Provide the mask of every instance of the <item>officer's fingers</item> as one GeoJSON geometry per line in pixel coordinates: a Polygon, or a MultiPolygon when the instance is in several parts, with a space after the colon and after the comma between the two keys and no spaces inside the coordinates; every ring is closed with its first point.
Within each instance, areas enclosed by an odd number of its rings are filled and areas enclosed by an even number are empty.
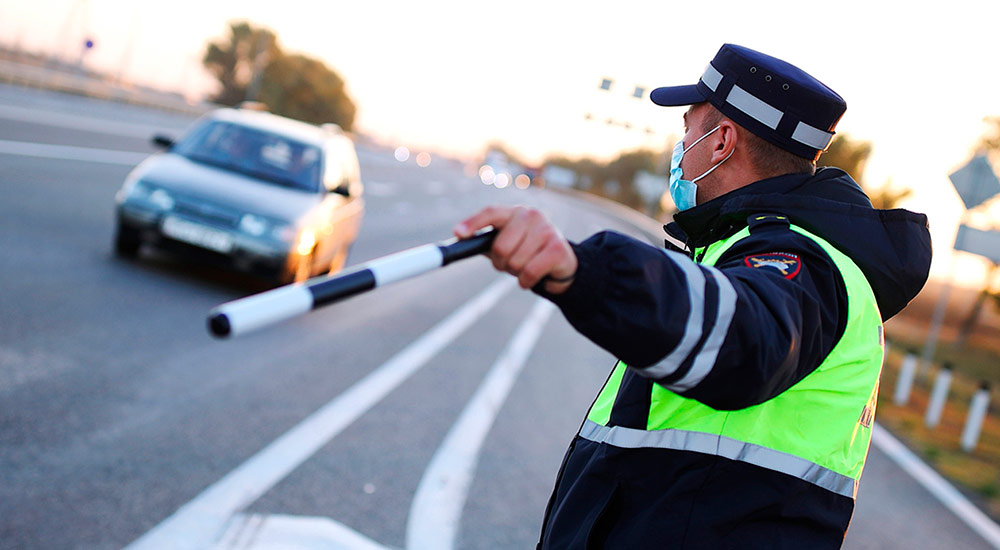
{"type": "Polygon", "coordinates": [[[519,221],[525,225],[525,235],[520,245],[512,254],[508,262],[508,271],[515,275],[520,275],[520,271],[538,254],[551,243],[557,243],[564,240],[558,231],[544,215],[537,211],[527,211],[519,221]]]}
{"type": "Polygon", "coordinates": [[[517,274],[510,270],[509,265],[510,259],[517,253],[536,222],[538,212],[524,207],[515,207],[507,221],[506,225],[502,227],[494,240],[491,250],[490,256],[493,260],[495,268],[517,274]]]}
{"type": "Polygon", "coordinates": [[[478,230],[491,225],[498,229],[502,229],[509,221],[515,209],[511,207],[489,206],[460,222],[454,226],[453,231],[456,237],[462,239],[471,237],[478,230]]]}
{"type": "Polygon", "coordinates": [[[530,260],[518,274],[518,285],[526,290],[532,288],[536,285],[544,278],[551,269],[550,260],[542,254],[537,254],[530,260]]]}
{"type": "Polygon", "coordinates": [[[572,282],[571,278],[576,272],[578,265],[578,261],[575,254],[566,241],[561,242],[553,240],[548,242],[545,247],[538,251],[521,271],[518,277],[519,285],[525,288],[532,288],[540,282],[547,276],[560,279],[571,279],[563,282],[549,281],[546,285],[546,290],[551,293],[558,294],[566,290],[572,282]]]}
{"type": "Polygon", "coordinates": [[[525,233],[524,238],[507,260],[507,271],[516,276],[520,276],[521,272],[538,253],[544,248],[550,237],[548,233],[540,234],[529,229],[525,233]]]}

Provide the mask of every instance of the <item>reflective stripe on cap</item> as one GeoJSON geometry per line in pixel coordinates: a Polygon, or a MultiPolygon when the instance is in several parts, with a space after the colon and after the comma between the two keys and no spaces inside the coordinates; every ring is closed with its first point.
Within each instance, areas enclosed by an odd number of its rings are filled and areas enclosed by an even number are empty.
{"type": "Polygon", "coordinates": [[[783,116],[783,112],[769,105],[738,86],[734,85],[726,98],[726,102],[773,130],[777,128],[778,124],[783,116]]]}
{"type": "Polygon", "coordinates": [[[715,92],[722,78],[722,74],[717,71],[710,63],[706,68],[705,72],[701,78],[702,82],[714,92],[715,92]]]}
{"type": "Polygon", "coordinates": [[[799,142],[824,151],[829,145],[833,138],[834,134],[819,129],[800,121],[797,125],[791,137],[794,140],[799,142]]]}
{"type": "MultiPolygon", "coordinates": [[[[741,87],[734,85],[726,98],[727,103],[771,129],[776,130],[784,113],[763,101],[741,87]]],[[[834,134],[817,128],[799,120],[790,138],[795,141],[819,150],[826,150],[833,138],[834,134]]],[[[710,62],[701,78],[701,82],[714,93],[718,91],[723,76],[710,62]]]]}

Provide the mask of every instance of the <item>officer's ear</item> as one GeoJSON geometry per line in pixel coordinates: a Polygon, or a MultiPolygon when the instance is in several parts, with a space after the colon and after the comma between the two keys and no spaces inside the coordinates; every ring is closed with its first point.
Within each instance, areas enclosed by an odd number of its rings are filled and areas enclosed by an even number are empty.
{"type": "Polygon", "coordinates": [[[719,124],[718,136],[713,142],[713,149],[710,164],[714,165],[721,162],[729,157],[735,149],[739,140],[739,134],[736,124],[727,118],[723,118],[719,124]]]}

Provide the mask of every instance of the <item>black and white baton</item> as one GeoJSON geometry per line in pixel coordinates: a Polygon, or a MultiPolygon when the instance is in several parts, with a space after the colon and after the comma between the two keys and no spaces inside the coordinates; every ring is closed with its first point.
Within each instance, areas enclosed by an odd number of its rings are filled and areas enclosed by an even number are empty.
{"type": "Polygon", "coordinates": [[[389,283],[413,277],[462,259],[488,251],[497,232],[491,228],[464,240],[453,239],[421,246],[373,260],[340,274],[315,278],[300,284],[291,284],[219,305],[210,312],[208,323],[210,333],[221,338],[237,335],[301,315],[317,308],[389,283]]]}

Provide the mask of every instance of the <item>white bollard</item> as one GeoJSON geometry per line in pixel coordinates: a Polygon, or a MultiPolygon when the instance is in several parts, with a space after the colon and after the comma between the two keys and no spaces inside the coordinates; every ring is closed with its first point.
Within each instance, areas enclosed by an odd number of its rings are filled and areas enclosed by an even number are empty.
{"type": "Polygon", "coordinates": [[[976,446],[985,417],[988,410],[990,389],[988,382],[982,382],[979,389],[973,396],[966,422],[961,438],[961,447],[967,452],[971,452],[976,446]]]}
{"type": "Polygon", "coordinates": [[[950,364],[945,364],[938,373],[931,395],[925,417],[925,425],[930,428],[936,427],[940,422],[943,409],[946,403],[952,377],[952,368],[950,364]]]}
{"type": "Polygon", "coordinates": [[[917,357],[912,353],[908,353],[903,359],[901,364],[894,395],[894,403],[897,405],[905,405],[908,401],[912,387],[917,363],[917,357]]]}

